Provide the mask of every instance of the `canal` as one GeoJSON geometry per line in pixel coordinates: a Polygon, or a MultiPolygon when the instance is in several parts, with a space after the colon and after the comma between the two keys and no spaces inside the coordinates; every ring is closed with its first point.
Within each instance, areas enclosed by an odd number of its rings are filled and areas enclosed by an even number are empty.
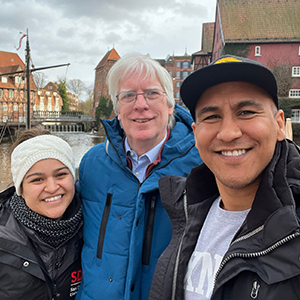
{"type": "MultiPolygon", "coordinates": [[[[100,136],[96,134],[92,134],[83,132],[71,133],[67,133],[53,133],[57,136],[62,138],[68,142],[72,148],[73,152],[74,152],[76,168],[78,168],[81,159],[86,152],[92,147],[100,142],[104,141],[105,137],[104,136],[100,136]]],[[[0,191],[6,189],[8,185],[12,182],[12,178],[10,170],[10,162],[9,155],[10,149],[13,143],[9,140],[10,141],[2,141],[0,145],[0,191]]]]}

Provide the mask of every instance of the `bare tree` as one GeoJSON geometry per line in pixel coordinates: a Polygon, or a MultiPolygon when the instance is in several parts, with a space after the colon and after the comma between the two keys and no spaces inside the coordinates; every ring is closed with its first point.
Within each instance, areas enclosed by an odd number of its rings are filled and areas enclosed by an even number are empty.
{"type": "Polygon", "coordinates": [[[47,76],[42,72],[35,72],[34,75],[34,81],[38,89],[41,89],[45,87],[47,83],[47,76]]]}
{"type": "Polygon", "coordinates": [[[79,109],[86,115],[92,115],[93,101],[93,86],[86,88],[87,97],[86,101],[81,102],[79,105],[79,109]]]}
{"type": "Polygon", "coordinates": [[[87,89],[84,83],[79,79],[72,79],[66,83],[67,88],[73,93],[77,95],[78,97],[79,98],[82,93],[87,90],[87,89]]]}
{"type": "Polygon", "coordinates": [[[269,66],[273,73],[276,78],[278,87],[278,96],[281,97],[288,97],[292,84],[292,80],[291,75],[292,66],[287,64],[282,64],[275,60],[269,62],[269,66]]]}

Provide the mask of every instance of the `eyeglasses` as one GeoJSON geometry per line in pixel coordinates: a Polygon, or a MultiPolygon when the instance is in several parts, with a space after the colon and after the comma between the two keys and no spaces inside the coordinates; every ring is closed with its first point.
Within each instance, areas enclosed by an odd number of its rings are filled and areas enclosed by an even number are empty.
{"type": "Polygon", "coordinates": [[[119,102],[123,105],[132,105],[136,102],[138,94],[139,95],[143,95],[145,99],[146,99],[148,103],[158,103],[162,101],[164,96],[164,94],[166,94],[167,93],[163,91],[158,89],[150,89],[152,90],[148,90],[142,93],[137,93],[133,91],[125,92],[121,92],[120,94],[116,96],[119,102]]]}

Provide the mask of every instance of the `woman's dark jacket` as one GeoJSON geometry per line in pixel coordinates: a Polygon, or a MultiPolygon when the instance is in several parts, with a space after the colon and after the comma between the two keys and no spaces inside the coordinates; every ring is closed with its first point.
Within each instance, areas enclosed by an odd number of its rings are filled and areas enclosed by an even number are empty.
{"type": "MultiPolygon", "coordinates": [[[[59,300],[74,299],[80,284],[82,273],[81,269],[80,256],[82,245],[82,222],[76,233],[68,240],[55,249],[39,239],[35,232],[25,227],[13,217],[9,203],[12,196],[16,188],[11,187],[0,194],[0,300],[19,300],[23,299],[38,300],[59,300]],[[43,261],[40,257],[43,256],[43,261]]],[[[68,209],[80,205],[80,200],[77,193],[68,209]]]]}
{"type": "MultiPolygon", "coordinates": [[[[235,236],[229,248],[222,261],[215,278],[215,282],[211,300],[246,300],[250,299],[265,300],[285,300],[300,299],[300,228],[299,224],[300,188],[300,163],[299,148],[292,142],[285,140],[278,143],[272,160],[264,171],[262,179],[251,209],[241,227],[235,236]]],[[[183,177],[169,176],[160,179],[160,189],[162,201],[171,218],[173,231],[172,240],[160,258],[156,268],[150,293],[149,300],[160,299],[184,299],[183,285],[188,263],[197,242],[198,237],[207,214],[213,202],[219,194],[214,177],[208,168],[203,164],[192,170],[186,181],[183,177]]]]}

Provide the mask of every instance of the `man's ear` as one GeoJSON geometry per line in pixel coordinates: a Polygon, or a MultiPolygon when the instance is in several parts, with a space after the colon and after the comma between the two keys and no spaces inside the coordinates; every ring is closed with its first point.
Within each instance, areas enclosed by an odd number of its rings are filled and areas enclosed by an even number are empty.
{"type": "Polygon", "coordinates": [[[196,125],[194,121],[191,125],[191,126],[193,130],[195,142],[195,146],[198,150],[197,146],[197,142],[195,130],[196,130],[196,125]]]}
{"type": "Polygon", "coordinates": [[[277,135],[277,139],[278,141],[282,141],[286,137],[285,130],[285,119],[283,110],[279,109],[281,110],[278,110],[275,116],[276,121],[278,126],[277,135]]]}

